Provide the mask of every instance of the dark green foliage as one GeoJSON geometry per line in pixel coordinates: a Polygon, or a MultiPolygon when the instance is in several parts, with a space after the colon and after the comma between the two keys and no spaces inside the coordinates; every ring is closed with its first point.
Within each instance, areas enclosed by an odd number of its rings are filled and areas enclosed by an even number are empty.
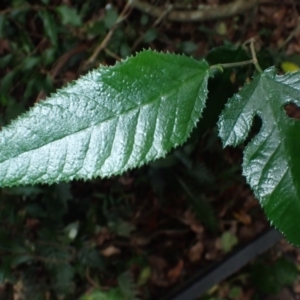
{"type": "MultiPolygon", "coordinates": [[[[86,239],[84,235],[77,234],[76,238],[70,236],[70,226],[64,225],[72,220],[72,216],[67,214],[69,202],[73,200],[68,185],[58,185],[46,189],[37,187],[33,188],[28,187],[5,190],[1,198],[1,220],[0,233],[1,245],[0,249],[2,262],[0,271],[2,283],[6,280],[14,281],[21,280],[25,286],[25,293],[29,298],[34,294],[37,299],[50,290],[55,294],[67,295],[76,293],[75,284],[75,276],[84,276],[87,268],[94,270],[103,268],[103,262],[94,244],[86,239]]],[[[94,229],[97,224],[93,223],[94,229]]]]}
{"type": "MultiPolygon", "coordinates": [[[[117,174],[166,154],[174,146],[180,145],[187,139],[202,113],[207,94],[206,85],[210,71],[207,64],[187,57],[170,54],[160,55],[146,51],[122,64],[92,72],[77,83],[85,85],[78,88],[72,84],[51,97],[50,102],[42,102],[25,115],[31,117],[32,123],[26,125],[20,118],[1,133],[3,137],[10,129],[11,136],[1,142],[0,158],[5,152],[8,156],[32,150],[32,160],[38,157],[34,175],[27,176],[24,157],[12,162],[14,176],[3,184],[9,185],[39,182],[51,183],[60,180],[117,174]],[[38,166],[46,166],[45,152],[37,156],[36,142],[45,149],[53,143],[52,136],[57,141],[78,133],[71,130],[87,130],[82,124],[88,121],[88,128],[105,111],[102,116],[113,119],[116,113],[125,115],[128,111],[119,103],[125,103],[129,108],[132,94],[139,105],[157,99],[170,100],[165,107],[155,106],[161,108],[164,115],[154,116],[151,109],[146,111],[145,122],[140,132],[147,134],[151,124],[158,123],[156,146],[151,148],[152,139],[145,138],[151,153],[148,157],[140,146],[133,156],[134,163],[124,163],[128,157],[123,153],[131,151],[135,143],[126,133],[120,138],[122,142],[113,149],[108,167],[104,171],[99,164],[81,173],[77,164],[79,156],[88,150],[78,146],[78,136],[71,138],[70,148],[80,148],[77,157],[73,151],[67,164],[71,171],[64,174],[58,169],[48,177],[44,177],[38,166]],[[93,77],[107,83],[104,104],[114,100],[111,112],[92,108],[86,120],[80,115],[93,100],[93,96],[77,110],[72,110],[73,104],[97,88],[86,81],[93,77]],[[55,123],[48,114],[51,101],[56,103],[57,111],[66,111],[66,104],[70,110],[63,124],[60,128],[61,115],[57,114],[55,123]],[[55,124],[61,129],[68,124],[66,136],[62,137],[55,124]],[[169,127],[169,136],[161,134],[172,120],[174,126],[169,127]],[[38,117],[44,108],[48,113],[38,122],[38,117]],[[129,74],[128,85],[119,83],[129,74]],[[37,132],[51,127],[51,134],[45,130],[41,136],[37,132]],[[140,82],[140,87],[133,92],[136,81],[140,82]],[[34,139],[24,147],[29,138],[26,132],[34,139]],[[17,136],[21,141],[15,140],[12,136],[17,136]],[[175,107],[172,99],[177,99],[175,107]]],[[[53,299],[74,299],[85,293],[91,286],[86,277],[94,279],[94,291],[81,297],[86,300],[97,299],[116,300],[122,298],[135,299],[137,290],[136,279],[128,270],[128,260],[144,260],[140,268],[150,269],[142,253],[138,258],[136,253],[126,253],[122,262],[116,262],[101,255],[97,238],[104,229],[121,239],[129,239],[138,228],[130,220],[132,213],[131,203],[123,199],[132,197],[126,193],[124,187],[117,184],[102,185],[97,181],[79,188],[65,184],[46,186],[24,186],[2,190],[0,206],[0,247],[1,257],[0,280],[16,283],[19,279],[24,285],[26,298],[44,299],[45,293],[50,293],[53,299]],[[109,286],[115,286],[104,292],[101,286],[106,279],[110,279],[109,286]]],[[[4,48],[0,58],[0,85],[1,125],[5,125],[69,80],[67,69],[74,78],[85,70],[81,65],[114,26],[119,17],[118,9],[104,1],[72,1],[72,7],[62,4],[54,5],[47,0],[42,0],[37,7],[30,2],[21,1],[3,2],[0,6],[11,6],[8,11],[0,15],[0,39],[11,41],[9,50],[4,48]],[[101,9],[101,18],[94,18],[94,11],[101,9]],[[58,68],[63,57],[65,62],[58,68]]],[[[165,158],[152,163],[150,167],[137,171],[136,185],[150,182],[162,204],[167,202],[166,195],[171,191],[185,198],[199,220],[214,233],[218,232],[217,219],[213,210],[214,196],[231,184],[239,169],[238,165],[228,166],[223,160],[213,128],[226,102],[253,73],[253,68],[243,67],[218,72],[208,83],[209,95],[203,117],[185,145],[179,147],[165,158]],[[202,161],[197,160],[195,153],[202,156],[202,161]]],[[[116,28],[114,36],[93,63],[92,67],[102,62],[113,63],[116,57],[129,57],[135,49],[148,48],[151,43],[167,38],[151,25],[151,19],[143,14],[132,26],[122,25],[116,28]],[[140,35],[141,25],[145,31],[140,35]]],[[[297,244],[299,239],[296,233],[298,204],[297,183],[297,146],[291,153],[292,186],[286,184],[295,195],[292,201],[282,201],[278,195],[262,198],[261,187],[253,181],[256,175],[246,170],[252,162],[246,150],[244,172],[271,219],[297,244]],[[292,223],[287,209],[294,217],[292,223]]],[[[244,49],[230,46],[213,49],[206,57],[209,65],[250,59],[244,49]]],[[[270,275],[262,268],[264,274],[277,282],[288,285],[294,278],[295,270],[288,262],[274,264],[275,272],[270,275]]],[[[269,93],[279,81],[287,95],[295,102],[294,90],[298,91],[297,75],[291,75],[288,85],[273,74],[271,85],[259,91],[268,99],[269,93]]],[[[197,50],[198,44],[187,39],[174,47],[179,51],[191,55],[197,50]]],[[[267,52],[263,51],[257,54],[261,65],[267,67],[273,64],[267,52]]],[[[275,290],[268,281],[261,289],[266,292],[275,290]]],[[[246,137],[251,125],[249,121],[245,126],[242,140],[246,137]]],[[[55,160],[62,153],[50,147],[55,160]]],[[[289,151],[284,151],[283,159],[289,161],[289,151]]],[[[283,113],[283,101],[275,109],[283,113]]],[[[242,117],[237,114],[228,118],[234,121],[242,117]]],[[[257,75],[252,86],[258,80],[266,75],[257,75]]],[[[290,128],[291,134],[296,137],[297,132],[290,128]]],[[[107,136],[113,137],[112,131],[107,130],[107,136]]],[[[102,96],[96,93],[96,101],[102,96]]]]}
{"type": "MultiPolygon", "coordinates": [[[[218,72],[209,80],[208,87],[209,92],[206,106],[203,113],[203,117],[197,127],[200,136],[204,134],[208,129],[213,127],[218,120],[219,116],[228,100],[238,89],[238,87],[244,83],[250,68],[246,67],[233,68],[226,69],[222,72],[218,72]]],[[[212,49],[205,58],[210,65],[221,63],[242,61],[250,59],[249,55],[240,47],[231,46],[224,46],[212,49]]]]}
{"type": "Polygon", "coordinates": [[[272,263],[264,261],[265,262],[258,262],[254,263],[251,269],[251,279],[254,285],[262,292],[268,295],[278,293],[284,286],[292,285],[298,276],[298,272],[297,268],[294,263],[289,260],[285,258],[281,258],[272,263]]]}

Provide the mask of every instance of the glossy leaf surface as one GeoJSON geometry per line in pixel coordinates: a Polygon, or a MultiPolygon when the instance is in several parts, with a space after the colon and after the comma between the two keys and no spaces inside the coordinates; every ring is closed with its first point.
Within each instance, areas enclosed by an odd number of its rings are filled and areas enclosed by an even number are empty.
{"type": "Polygon", "coordinates": [[[185,56],[145,51],[111,67],[100,67],[60,90],[45,101],[38,104],[0,132],[0,186],[10,186],[22,184],[51,183],[76,179],[88,179],[98,176],[111,176],[163,156],[172,148],[184,142],[200,117],[207,95],[207,81],[210,74],[208,64],[204,61],[200,62],[185,56]]]}
{"type": "Polygon", "coordinates": [[[243,168],[243,173],[263,207],[272,224],[281,230],[290,242],[300,246],[300,141],[299,137],[300,129],[300,121],[288,117],[284,108],[286,104],[293,103],[300,106],[300,73],[290,73],[283,76],[277,76],[275,68],[269,68],[263,73],[255,76],[252,82],[244,87],[241,92],[230,99],[219,120],[219,134],[223,141],[224,146],[229,145],[235,146],[243,142],[248,135],[255,115],[259,116],[262,120],[262,126],[258,134],[249,142],[244,151],[243,168]]]}

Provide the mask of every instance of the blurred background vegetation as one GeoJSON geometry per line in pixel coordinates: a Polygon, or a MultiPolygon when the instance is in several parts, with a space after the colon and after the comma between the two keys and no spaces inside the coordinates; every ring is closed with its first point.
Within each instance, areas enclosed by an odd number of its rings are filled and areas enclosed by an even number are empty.
{"type": "MultiPolygon", "coordinates": [[[[236,246],[248,242],[268,226],[262,211],[241,176],[242,148],[222,150],[214,125],[226,100],[253,76],[252,66],[224,71],[211,80],[208,105],[203,118],[186,144],[170,153],[167,157],[142,168],[111,179],[97,179],[86,182],[80,181],[49,186],[28,186],[0,189],[0,299],[79,299],[83,300],[102,299],[159,299],[176,285],[183,282],[197,270],[202,269],[221,259],[236,246]]],[[[263,68],[272,65],[298,68],[300,40],[297,30],[299,6],[296,1],[267,3],[254,7],[245,14],[203,22],[169,22],[165,14],[155,18],[128,5],[126,1],[76,0],[1,0],[0,7],[0,121],[2,127],[59,88],[95,67],[112,64],[146,48],[192,55],[198,59],[205,57],[211,64],[247,60],[250,54],[242,46],[247,39],[256,35],[259,61],[263,68]]],[[[300,254],[284,241],[264,257],[260,258],[249,267],[210,291],[205,299],[258,299],[262,296],[280,292],[284,286],[293,284],[293,293],[300,292],[297,282],[300,254]]],[[[196,7],[201,4],[220,5],[231,1],[172,1],[173,5],[196,7]]],[[[168,1],[148,1],[155,5],[163,6],[168,1]]],[[[252,134],[259,130],[259,120],[252,134]]]]}

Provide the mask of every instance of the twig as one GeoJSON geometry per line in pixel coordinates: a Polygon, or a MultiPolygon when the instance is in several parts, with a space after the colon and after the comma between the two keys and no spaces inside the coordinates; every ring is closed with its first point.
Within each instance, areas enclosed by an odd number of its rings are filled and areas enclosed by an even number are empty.
{"type": "Polygon", "coordinates": [[[250,64],[254,64],[255,68],[261,73],[263,72],[258,62],[257,58],[254,43],[255,45],[255,39],[256,38],[252,37],[243,44],[244,47],[246,44],[250,44],[251,54],[252,58],[251,60],[243,61],[239,62],[227,63],[218,64],[210,66],[210,69],[213,70],[218,69],[222,71],[224,67],[225,68],[229,68],[238,66],[242,66],[250,64]]]}
{"type": "Polygon", "coordinates": [[[121,61],[122,58],[107,48],[104,49],[104,50],[106,54],[110,56],[116,60],[117,61],[121,61]]]}
{"type": "MultiPolygon", "coordinates": [[[[235,0],[234,2],[227,4],[220,5],[216,6],[206,5],[201,6],[201,9],[193,10],[174,10],[170,11],[167,15],[167,19],[172,21],[185,22],[196,22],[224,18],[236,15],[244,12],[252,8],[257,4],[259,0],[247,0],[249,1],[241,0],[235,0]]],[[[157,7],[153,5],[142,0],[132,0],[128,1],[133,7],[151,15],[154,17],[159,18],[163,13],[165,9],[164,7],[157,7]]]]}
{"type": "Polygon", "coordinates": [[[96,49],[95,49],[93,53],[90,57],[84,64],[82,68],[84,70],[90,69],[94,64],[97,58],[97,57],[102,50],[106,48],[106,47],[113,35],[118,25],[127,18],[130,13],[131,9],[131,1],[128,1],[124,7],[118,18],[116,22],[111,28],[105,37],[96,49]]]}
{"type": "Polygon", "coordinates": [[[300,30],[300,17],[298,17],[298,23],[296,27],[295,28],[285,40],[278,48],[278,49],[282,49],[283,48],[297,35],[300,30]]]}
{"type": "Polygon", "coordinates": [[[254,63],[253,59],[245,61],[230,63],[224,63],[213,65],[209,68],[213,70],[214,69],[221,69],[222,71],[222,68],[229,68],[243,66],[247,65],[252,64],[254,63]]]}
{"type": "Polygon", "coordinates": [[[171,4],[170,3],[167,7],[162,13],[156,20],[153,24],[153,27],[156,27],[170,12],[173,8],[174,6],[171,4]]]}
{"type": "MultiPolygon", "coordinates": [[[[173,8],[174,7],[171,3],[170,5],[168,5],[166,10],[162,12],[162,14],[153,22],[152,27],[153,28],[157,27],[159,24],[167,15],[173,8]]],[[[140,35],[140,36],[135,42],[131,48],[131,52],[133,52],[142,41],[145,35],[145,31],[144,33],[140,35]]]]}
{"type": "Polygon", "coordinates": [[[90,274],[90,270],[87,266],[86,273],[86,277],[88,281],[94,288],[99,289],[100,289],[100,285],[94,280],[92,278],[90,274]]]}
{"type": "MultiPolygon", "coordinates": [[[[86,49],[86,46],[84,45],[80,45],[76,47],[65,53],[60,57],[57,60],[51,70],[49,74],[52,80],[56,79],[55,78],[59,73],[65,65],[70,58],[76,54],[82,52],[86,49]]],[[[36,103],[45,98],[46,95],[44,91],[42,90],[41,90],[38,95],[35,101],[36,103]]]]}
{"type": "Polygon", "coordinates": [[[250,46],[251,52],[253,63],[256,68],[258,72],[262,73],[263,71],[260,66],[257,59],[254,43],[255,43],[255,38],[251,38],[253,39],[250,39],[250,46]]]}
{"type": "Polygon", "coordinates": [[[78,53],[83,52],[86,48],[86,46],[84,45],[80,45],[63,54],[55,63],[50,73],[51,73],[51,77],[54,79],[61,70],[67,61],[74,55],[78,53]]]}

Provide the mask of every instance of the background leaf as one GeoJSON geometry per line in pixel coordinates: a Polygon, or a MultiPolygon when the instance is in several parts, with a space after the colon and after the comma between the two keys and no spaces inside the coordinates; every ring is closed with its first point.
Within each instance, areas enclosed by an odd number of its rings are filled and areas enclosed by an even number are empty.
{"type": "Polygon", "coordinates": [[[124,299],[132,300],[136,300],[137,299],[136,297],[137,291],[133,278],[132,274],[129,272],[125,272],[118,277],[118,284],[121,291],[123,295],[124,299]]]}
{"type": "Polygon", "coordinates": [[[118,18],[118,13],[113,7],[109,7],[106,12],[104,19],[104,23],[106,28],[109,29],[117,22],[118,18]]]}
{"type": "Polygon", "coordinates": [[[236,236],[237,235],[235,235],[229,231],[227,231],[223,233],[221,237],[221,246],[224,252],[230,252],[234,246],[238,244],[238,240],[236,236]]]}
{"type": "Polygon", "coordinates": [[[300,236],[299,232],[300,222],[299,216],[300,212],[300,141],[298,137],[300,129],[300,122],[290,118],[285,114],[284,106],[289,103],[299,105],[300,73],[290,73],[283,76],[277,76],[274,68],[269,68],[264,73],[256,75],[251,83],[245,86],[240,93],[231,98],[219,120],[219,133],[224,145],[237,145],[244,141],[250,131],[254,116],[258,115],[262,120],[262,125],[259,134],[245,147],[243,163],[243,173],[266,212],[270,221],[284,233],[289,241],[300,246],[300,236]]]}
{"type": "Polygon", "coordinates": [[[52,95],[50,99],[39,104],[3,130],[0,136],[0,168],[1,186],[10,186],[20,184],[50,183],[78,178],[87,179],[97,176],[108,176],[121,173],[126,170],[163,156],[173,147],[182,144],[187,138],[201,115],[207,95],[207,81],[210,74],[208,64],[204,61],[200,62],[188,57],[146,51],[112,67],[95,70],[52,95]]]}
{"type": "Polygon", "coordinates": [[[117,300],[124,299],[120,289],[116,288],[114,288],[106,292],[105,292],[98,290],[93,291],[91,294],[82,296],[80,299],[81,300],[117,300]]]}
{"type": "Polygon", "coordinates": [[[56,22],[54,18],[49,12],[45,10],[41,10],[39,13],[40,18],[42,19],[45,33],[50,39],[53,44],[56,45],[58,36],[57,33],[57,27],[56,22]]]}
{"type": "Polygon", "coordinates": [[[269,295],[278,293],[284,286],[292,285],[297,278],[298,272],[296,265],[291,261],[283,257],[281,257],[275,262],[271,264],[266,261],[266,259],[261,262],[257,262],[252,265],[250,276],[251,280],[254,284],[260,291],[264,292],[269,295]]]}
{"type": "Polygon", "coordinates": [[[75,26],[81,26],[82,22],[80,17],[74,8],[66,6],[67,5],[62,5],[56,8],[57,11],[60,15],[62,19],[62,23],[65,25],[67,24],[75,26]]]}

